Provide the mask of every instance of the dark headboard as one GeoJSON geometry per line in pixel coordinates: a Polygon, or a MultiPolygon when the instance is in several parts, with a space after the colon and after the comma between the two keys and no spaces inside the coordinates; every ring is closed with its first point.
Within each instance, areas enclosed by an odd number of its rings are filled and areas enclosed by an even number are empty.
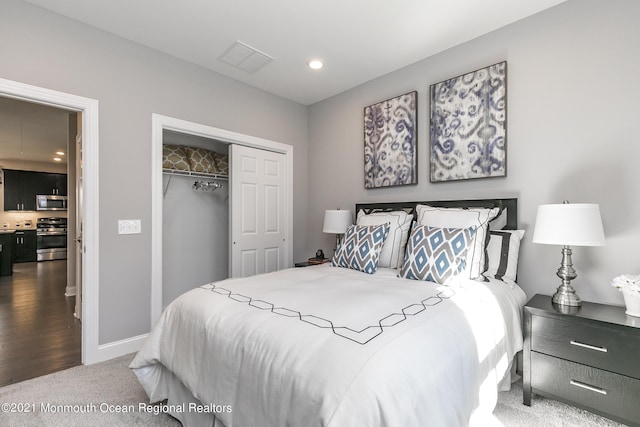
{"type": "Polygon", "coordinates": [[[486,199],[464,200],[434,201],[406,202],[361,203],[356,203],[356,215],[361,209],[366,213],[370,213],[374,211],[391,211],[404,210],[415,216],[415,209],[416,205],[421,204],[437,207],[449,207],[465,208],[478,207],[491,208],[498,207],[502,210],[507,208],[507,223],[504,229],[517,229],[517,198],[509,198],[505,199],[486,199]]]}

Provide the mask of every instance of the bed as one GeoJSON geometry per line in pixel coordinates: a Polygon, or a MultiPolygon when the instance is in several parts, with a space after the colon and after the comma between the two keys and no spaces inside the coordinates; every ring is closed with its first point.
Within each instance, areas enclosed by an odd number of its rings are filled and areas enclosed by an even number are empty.
{"type": "MultiPolygon", "coordinates": [[[[517,206],[515,198],[465,201],[358,204],[354,237],[363,230],[386,232],[378,250],[377,268],[371,272],[340,266],[340,248],[336,255],[334,264],[288,269],[248,278],[230,279],[201,286],[180,296],[167,307],[130,366],[153,402],[159,402],[158,411],[170,413],[185,425],[238,427],[263,426],[449,426],[490,425],[499,389],[510,386],[510,373],[515,354],[522,349],[521,314],[526,297],[515,281],[518,242],[523,232],[516,230],[517,206]],[[441,283],[413,278],[420,273],[415,266],[422,259],[415,247],[419,229],[431,233],[454,232],[477,243],[486,257],[478,265],[472,244],[467,244],[465,257],[456,257],[458,272],[441,283]],[[456,210],[492,212],[481,236],[478,228],[420,226],[424,212],[436,223],[456,210]],[[401,211],[408,215],[401,228],[390,225],[401,211]],[[467,277],[480,264],[481,278],[467,277]],[[405,248],[399,250],[395,240],[404,241],[405,248]]],[[[352,236],[348,230],[341,246],[345,251],[352,236]]]]}

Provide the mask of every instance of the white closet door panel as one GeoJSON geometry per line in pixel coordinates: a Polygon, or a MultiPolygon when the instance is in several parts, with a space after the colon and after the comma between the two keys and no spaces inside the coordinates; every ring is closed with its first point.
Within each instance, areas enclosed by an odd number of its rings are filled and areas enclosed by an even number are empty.
{"type": "Polygon", "coordinates": [[[280,191],[280,187],[272,185],[265,185],[264,190],[265,193],[264,202],[265,211],[264,220],[265,233],[270,234],[277,234],[281,233],[283,225],[280,220],[281,216],[279,209],[281,202],[280,191]]]}
{"type": "Polygon", "coordinates": [[[257,250],[253,249],[249,249],[240,251],[241,263],[241,277],[245,277],[250,276],[257,274],[258,268],[258,254],[257,250]]]}
{"type": "Polygon", "coordinates": [[[241,199],[242,209],[240,212],[241,220],[240,235],[257,235],[258,231],[259,214],[258,207],[258,188],[257,184],[243,182],[239,184],[241,187],[241,199]]]}
{"type": "Polygon", "coordinates": [[[265,253],[264,272],[270,272],[278,270],[281,263],[281,255],[282,249],[279,247],[273,247],[271,248],[265,248],[264,255],[265,253]]]}
{"type": "Polygon", "coordinates": [[[258,159],[250,155],[241,155],[241,172],[245,175],[252,175],[257,178],[257,169],[258,159]]]}
{"type": "Polygon", "coordinates": [[[230,164],[231,210],[230,214],[231,230],[231,277],[240,277],[278,270],[285,267],[285,250],[287,246],[285,220],[285,155],[278,153],[236,145],[230,145],[230,164]]]}
{"type": "Polygon", "coordinates": [[[273,161],[269,159],[265,159],[264,161],[265,169],[265,177],[269,178],[273,178],[277,179],[280,175],[280,168],[281,164],[276,161],[273,161]]]}

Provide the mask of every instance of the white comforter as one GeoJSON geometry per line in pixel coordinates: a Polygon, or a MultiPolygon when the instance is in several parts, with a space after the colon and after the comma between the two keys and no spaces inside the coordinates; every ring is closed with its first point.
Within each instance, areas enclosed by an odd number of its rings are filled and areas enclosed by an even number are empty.
{"type": "Polygon", "coordinates": [[[480,418],[491,414],[497,399],[497,385],[505,374],[514,354],[522,348],[521,309],[525,302],[524,292],[516,286],[494,281],[487,283],[463,282],[449,288],[429,283],[396,278],[396,271],[382,269],[373,275],[324,265],[314,267],[290,269],[244,279],[231,279],[197,288],[184,294],[169,305],[131,365],[153,402],[167,398],[161,377],[166,370],[171,371],[201,403],[230,409],[214,415],[228,427],[274,426],[320,426],[335,427],[358,426],[462,426],[481,423],[480,418]]]}

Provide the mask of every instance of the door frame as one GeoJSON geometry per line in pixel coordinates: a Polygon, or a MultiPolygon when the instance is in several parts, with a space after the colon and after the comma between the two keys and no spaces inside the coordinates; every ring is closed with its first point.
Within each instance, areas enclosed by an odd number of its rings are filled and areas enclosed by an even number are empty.
{"type": "Polygon", "coordinates": [[[285,154],[285,187],[286,191],[285,198],[285,267],[292,267],[293,261],[293,146],[275,141],[230,131],[223,129],[153,113],[152,118],[152,158],[151,165],[152,175],[151,179],[152,183],[152,231],[151,242],[152,246],[151,291],[151,327],[155,325],[163,311],[162,302],[162,246],[163,208],[162,153],[163,131],[167,130],[211,139],[230,144],[236,144],[285,154]]]}
{"type": "Polygon", "coordinates": [[[84,266],[81,281],[83,299],[82,308],[82,318],[81,363],[87,365],[99,362],[104,360],[99,344],[99,181],[99,134],[98,130],[99,114],[98,101],[92,99],[0,78],[0,96],[59,108],[82,113],[82,137],[85,145],[82,165],[84,177],[83,184],[83,201],[82,212],[84,220],[83,261],[84,266]]]}

